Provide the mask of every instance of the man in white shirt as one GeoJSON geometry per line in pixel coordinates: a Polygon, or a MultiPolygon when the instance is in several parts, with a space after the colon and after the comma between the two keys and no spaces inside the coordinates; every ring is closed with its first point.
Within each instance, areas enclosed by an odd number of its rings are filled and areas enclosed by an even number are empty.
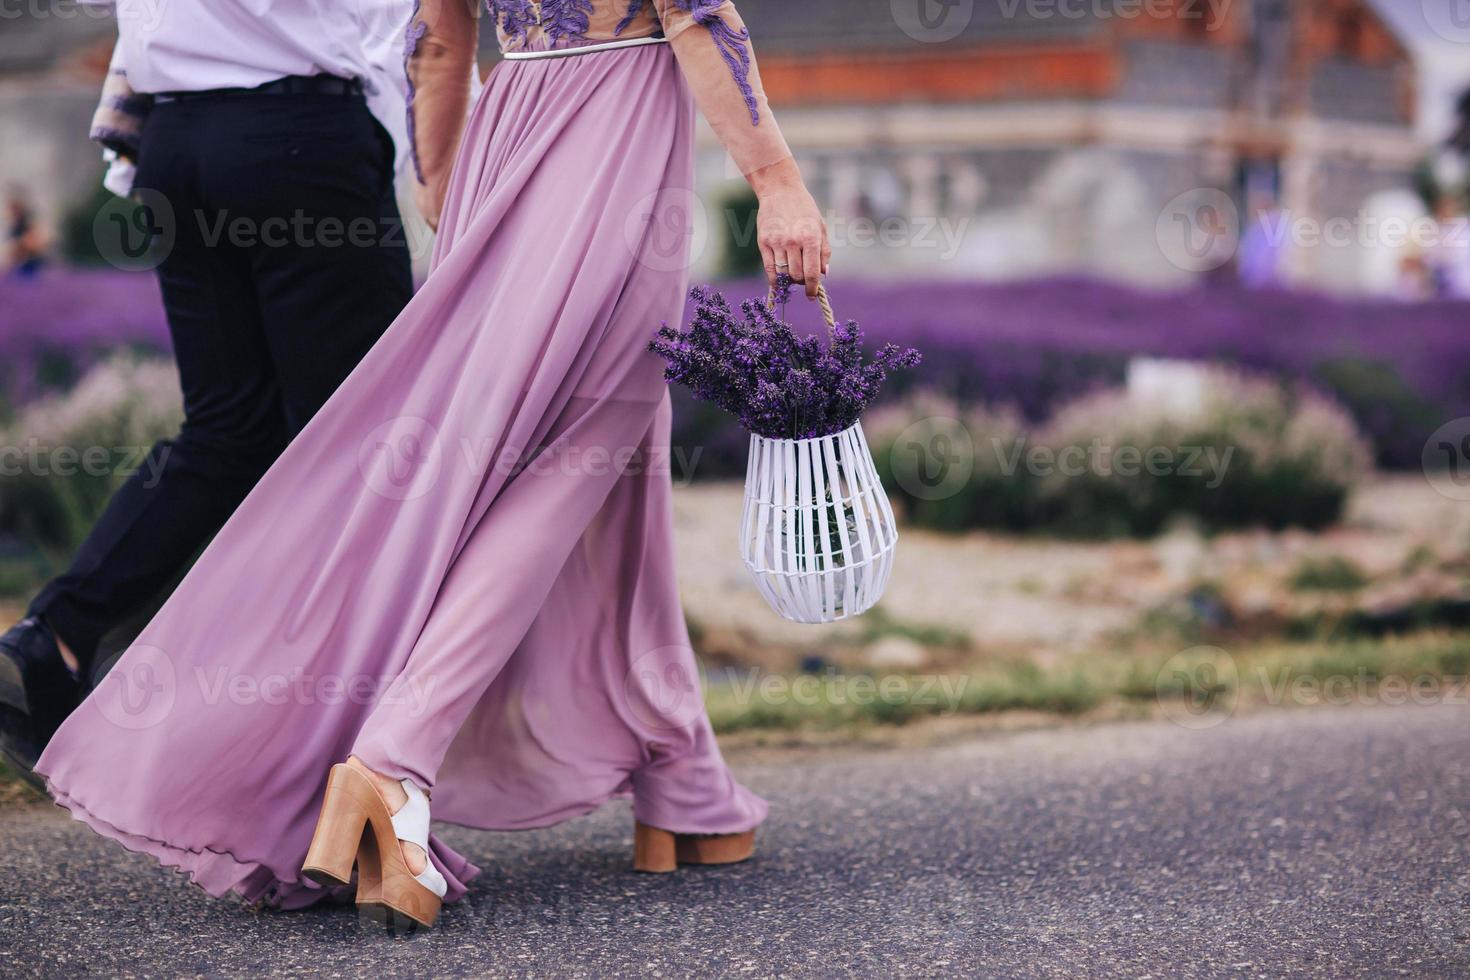
{"type": "Polygon", "coordinates": [[[288,443],[343,381],[410,299],[412,288],[408,247],[395,196],[395,131],[403,118],[402,38],[412,6],[404,0],[117,0],[119,39],[93,138],[135,163],[134,196],[153,206],[146,212],[160,261],[157,268],[184,395],[185,421],[177,438],[155,445],[150,458],[116,494],[65,574],[45,586],[21,623],[0,638],[0,749],[12,764],[27,772],[53,732],[95,680],[103,635],[152,610],[288,443]]]}

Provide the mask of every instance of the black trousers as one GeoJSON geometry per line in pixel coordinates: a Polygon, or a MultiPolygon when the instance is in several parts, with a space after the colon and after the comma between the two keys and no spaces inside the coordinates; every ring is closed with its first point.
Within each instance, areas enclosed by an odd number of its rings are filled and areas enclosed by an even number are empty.
{"type": "Polygon", "coordinates": [[[393,190],[393,144],[359,95],[222,94],[156,105],[143,132],[136,186],[153,192],[155,226],[174,238],[157,270],[183,391],[185,421],[176,437],[153,447],[149,459],[117,492],[64,575],[48,584],[31,606],[85,662],[92,660],[105,633],[146,611],[171,587],[289,442],[344,380],[406,304],[412,293],[409,253],[393,190]]]}

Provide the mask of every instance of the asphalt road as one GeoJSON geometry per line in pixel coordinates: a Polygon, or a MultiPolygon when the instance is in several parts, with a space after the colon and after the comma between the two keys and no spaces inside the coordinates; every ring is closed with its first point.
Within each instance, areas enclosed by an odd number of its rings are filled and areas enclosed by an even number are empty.
{"type": "Polygon", "coordinates": [[[0,976],[307,974],[333,976],[912,976],[1097,977],[1470,976],[1470,714],[1464,706],[1276,710],[1194,732],[1162,721],[984,736],[938,747],[790,754],[737,765],[744,777],[775,804],[757,861],[738,867],[642,877],[629,872],[631,820],[622,805],[551,831],[511,835],[448,830],[446,837],[486,869],[464,904],[448,909],[433,933],[395,940],[359,923],[351,908],[266,914],[208,898],[178,876],[99,838],[45,805],[0,809],[0,976]]]}

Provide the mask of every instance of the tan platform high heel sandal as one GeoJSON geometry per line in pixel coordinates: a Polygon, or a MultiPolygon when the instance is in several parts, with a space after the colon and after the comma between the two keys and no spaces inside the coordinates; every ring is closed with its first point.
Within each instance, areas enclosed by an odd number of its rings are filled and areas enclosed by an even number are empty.
{"type": "Polygon", "coordinates": [[[755,830],[733,834],[679,834],[635,822],[634,871],[650,873],[664,873],[676,871],[680,864],[717,865],[739,863],[752,857],[754,852],[755,830]]]}
{"type": "Polygon", "coordinates": [[[393,814],[370,778],[350,765],[339,764],[332,767],[318,824],[302,870],[306,877],[324,886],[348,885],[355,863],[358,879],[356,901],[360,911],[390,927],[410,924],[397,921],[399,916],[426,928],[434,925],[448,884],[431,862],[423,873],[416,875],[409,869],[399,841],[417,844],[428,855],[429,811],[427,795],[409,780],[402,781],[409,802],[393,814]]]}

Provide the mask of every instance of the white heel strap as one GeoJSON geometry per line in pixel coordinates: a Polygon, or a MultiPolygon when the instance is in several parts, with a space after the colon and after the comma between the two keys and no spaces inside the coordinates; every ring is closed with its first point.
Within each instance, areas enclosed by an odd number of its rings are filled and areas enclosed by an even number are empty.
{"type": "Polygon", "coordinates": [[[428,798],[421,789],[410,780],[404,779],[401,784],[407,795],[407,803],[391,816],[391,820],[395,835],[401,840],[414,843],[426,849],[430,827],[430,810],[428,798]]]}
{"type": "MultiPolygon", "coordinates": [[[[424,850],[425,856],[429,855],[430,810],[428,796],[410,780],[405,779],[401,782],[409,801],[390,817],[395,835],[399,840],[415,844],[424,850]]],[[[430,860],[424,872],[416,876],[417,881],[442,899],[447,891],[447,882],[430,860]]]]}

